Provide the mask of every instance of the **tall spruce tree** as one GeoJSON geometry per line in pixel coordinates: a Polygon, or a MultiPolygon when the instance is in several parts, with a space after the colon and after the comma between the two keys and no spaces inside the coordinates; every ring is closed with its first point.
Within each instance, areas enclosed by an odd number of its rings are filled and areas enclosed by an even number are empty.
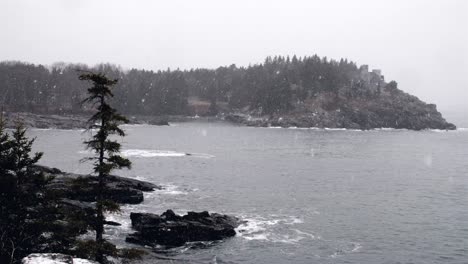
{"type": "Polygon", "coordinates": [[[95,155],[86,159],[93,161],[94,167],[94,172],[98,178],[98,184],[96,188],[96,213],[93,227],[96,233],[95,242],[95,259],[100,263],[106,263],[106,256],[114,254],[108,250],[114,248],[103,238],[105,219],[104,212],[118,211],[119,207],[116,203],[108,199],[106,195],[106,179],[114,169],[131,168],[131,162],[127,159],[119,155],[121,146],[116,140],[111,139],[111,136],[115,135],[123,137],[125,133],[118,125],[129,122],[126,118],[118,113],[115,109],[111,107],[108,101],[113,95],[110,88],[115,85],[118,81],[107,78],[103,73],[84,72],[79,77],[80,80],[88,81],[92,83],[92,87],[88,88],[88,97],[82,102],[91,104],[96,110],[95,114],[88,120],[88,131],[96,131],[90,140],[84,142],[88,149],[92,150],[95,155]]]}

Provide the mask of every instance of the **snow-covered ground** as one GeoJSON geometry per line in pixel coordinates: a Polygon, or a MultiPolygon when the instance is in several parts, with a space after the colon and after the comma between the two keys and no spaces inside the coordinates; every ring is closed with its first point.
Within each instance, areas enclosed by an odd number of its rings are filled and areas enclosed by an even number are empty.
{"type": "Polygon", "coordinates": [[[50,253],[45,253],[43,254],[31,254],[26,257],[22,259],[22,264],[96,264],[96,262],[84,259],[76,258],[74,258],[70,256],[62,254],[50,253]]]}

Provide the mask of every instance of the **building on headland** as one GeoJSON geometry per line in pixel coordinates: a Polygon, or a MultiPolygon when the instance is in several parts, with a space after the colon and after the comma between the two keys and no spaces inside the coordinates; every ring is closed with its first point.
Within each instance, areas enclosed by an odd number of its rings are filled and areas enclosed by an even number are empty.
{"type": "Polygon", "coordinates": [[[368,65],[362,65],[360,68],[359,78],[365,85],[367,87],[372,90],[376,90],[381,88],[385,86],[385,80],[380,69],[373,69],[370,73],[368,65]]]}
{"type": "Polygon", "coordinates": [[[369,66],[367,65],[362,65],[360,68],[360,78],[364,83],[368,85],[370,81],[369,66]]]}

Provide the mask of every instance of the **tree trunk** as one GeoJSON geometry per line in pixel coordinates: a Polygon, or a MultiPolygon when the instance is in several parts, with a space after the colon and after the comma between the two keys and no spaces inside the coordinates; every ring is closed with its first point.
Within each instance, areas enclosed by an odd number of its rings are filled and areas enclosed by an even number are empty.
{"type": "MultiPolygon", "coordinates": [[[[103,238],[104,228],[104,221],[105,221],[103,212],[103,208],[102,203],[103,203],[104,181],[105,176],[102,170],[104,163],[104,144],[106,139],[104,136],[100,139],[99,162],[99,166],[100,168],[98,176],[97,203],[96,212],[97,216],[96,223],[96,240],[97,246],[96,255],[95,259],[100,263],[104,263],[104,259],[103,246],[104,242],[103,238]]],[[[103,117],[101,121],[101,126],[100,130],[102,130],[106,122],[103,117]]],[[[101,105],[105,104],[104,103],[104,97],[101,97],[101,105]]]]}

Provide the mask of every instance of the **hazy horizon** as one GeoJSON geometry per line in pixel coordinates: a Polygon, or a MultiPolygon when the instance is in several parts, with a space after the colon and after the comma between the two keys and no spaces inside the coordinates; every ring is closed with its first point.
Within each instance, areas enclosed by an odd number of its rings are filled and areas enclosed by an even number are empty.
{"type": "Polygon", "coordinates": [[[435,1],[338,1],[257,1],[253,3],[246,1],[224,2],[208,0],[194,2],[174,1],[65,1],[55,0],[39,1],[6,1],[0,2],[0,17],[2,48],[0,52],[0,61],[16,60],[39,64],[50,65],[56,62],[79,63],[90,65],[101,63],[112,63],[127,69],[136,68],[150,70],[204,68],[213,68],[234,64],[238,66],[261,63],[268,56],[310,56],[315,54],[333,59],[348,58],[359,65],[368,64],[371,69],[381,69],[387,80],[397,80],[400,89],[412,94],[429,103],[435,103],[442,112],[468,112],[466,101],[468,95],[468,2],[463,0],[435,1]]]}

